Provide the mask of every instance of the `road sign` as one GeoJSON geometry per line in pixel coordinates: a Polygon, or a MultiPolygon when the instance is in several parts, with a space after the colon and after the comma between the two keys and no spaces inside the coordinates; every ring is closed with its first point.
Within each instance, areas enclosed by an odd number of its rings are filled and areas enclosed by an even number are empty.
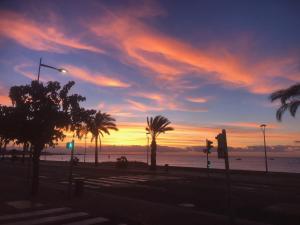
{"type": "Polygon", "coordinates": [[[218,144],[217,150],[218,154],[218,158],[225,158],[227,151],[228,151],[227,148],[226,131],[225,133],[223,129],[222,133],[219,133],[216,137],[218,144]]]}

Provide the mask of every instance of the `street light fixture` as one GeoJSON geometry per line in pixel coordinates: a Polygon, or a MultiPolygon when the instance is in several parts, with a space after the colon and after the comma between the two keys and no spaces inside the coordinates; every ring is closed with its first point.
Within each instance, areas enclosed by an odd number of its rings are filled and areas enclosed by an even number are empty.
{"type": "Polygon", "coordinates": [[[67,70],[63,68],[58,68],[44,64],[42,62],[42,58],[40,58],[38,73],[38,77],[37,81],[39,82],[40,78],[40,73],[41,67],[44,67],[56,70],[62,73],[67,73],[67,70]]]}
{"type": "Polygon", "coordinates": [[[266,126],[268,125],[264,124],[261,124],[260,126],[262,130],[264,139],[264,145],[265,159],[265,164],[266,172],[268,172],[268,167],[267,156],[266,141],[265,134],[266,126]]]}

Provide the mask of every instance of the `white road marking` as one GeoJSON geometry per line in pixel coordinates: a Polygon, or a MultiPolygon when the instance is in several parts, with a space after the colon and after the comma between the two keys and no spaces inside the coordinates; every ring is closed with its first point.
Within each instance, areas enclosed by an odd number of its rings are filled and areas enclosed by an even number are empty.
{"type": "Polygon", "coordinates": [[[48,215],[46,214],[57,213],[63,212],[70,211],[70,208],[54,208],[52,209],[42,210],[38,210],[34,211],[21,213],[13,214],[4,215],[0,216],[0,221],[3,220],[15,219],[20,218],[25,218],[33,216],[48,215]]]}
{"type": "Polygon", "coordinates": [[[16,222],[5,224],[3,225],[31,225],[44,224],[56,222],[63,220],[76,218],[86,216],[88,216],[88,213],[82,212],[74,212],[76,213],[71,213],[55,216],[51,216],[35,219],[22,221],[20,222],[16,222]]]}
{"type": "Polygon", "coordinates": [[[92,218],[84,220],[74,222],[65,224],[63,225],[91,225],[105,222],[109,221],[109,219],[101,217],[95,217],[97,218],[92,218]]]}

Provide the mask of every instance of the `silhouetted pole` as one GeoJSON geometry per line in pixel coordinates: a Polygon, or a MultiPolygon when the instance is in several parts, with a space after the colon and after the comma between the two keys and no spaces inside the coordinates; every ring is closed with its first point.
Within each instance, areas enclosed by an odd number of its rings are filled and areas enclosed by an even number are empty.
{"type": "Polygon", "coordinates": [[[225,161],[226,175],[227,183],[228,197],[227,201],[228,199],[229,215],[229,222],[231,225],[235,224],[234,219],[233,211],[232,206],[232,195],[231,180],[230,175],[229,158],[228,152],[227,141],[226,131],[224,128],[222,131],[222,135],[224,139],[224,146],[225,152],[224,150],[225,157],[225,161]]]}
{"type": "Polygon", "coordinates": [[[227,200],[228,208],[229,224],[231,225],[235,224],[233,209],[232,204],[232,198],[231,181],[230,174],[229,159],[227,143],[226,130],[224,129],[223,128],[222,133],[218,134],[216,138],[218,142],[218,158],[224,158],[225,162],[226,183],[227,185],[227,200]]]}
{"type": "Polygon", "coordinates": [[[40,58],[38,72],[38,77],[37,81],[39,82],[40,78],[40,71],[42,62],[42,58],[40,58]]]}
{"type": "Polygon", "coordinates": [[[261,127],[263,133],[264,143],[265,160],[265,167],[267,173],[268,171],[268,167],[267,154],[266,141],[265,134],[265,130],[267,125],[265,124],[263,124],[259,127],[261,127]]]}
{"type": "Polygon", "coordinates": [[[67,70],[62,68],[58,68],[44,64],[42,62],[42,58],[40,58],[38,72],[38,76],[37,80],[39,83],[40,77],[41,66],[42,67],[44,67],[56,70],[62,73],[66,73],[67,71],[67,70]]]}
{"type": "Polygon", "coordinates": [[[74,149],[74,140],[72,140],[71,157],[70,162],[69,177],[68,193],[69,198],[73,197],[72,196],[72,189],[73,173],[73,165],[74,149]]]}

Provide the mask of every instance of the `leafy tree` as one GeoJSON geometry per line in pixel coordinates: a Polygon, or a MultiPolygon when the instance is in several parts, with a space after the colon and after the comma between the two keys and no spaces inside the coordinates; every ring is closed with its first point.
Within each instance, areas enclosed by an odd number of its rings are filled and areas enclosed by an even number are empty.
{"type": "Polygon", "coordinates": [[[85,98],[76,94],[69,95],[69,91],[75,83],[74,81],[69,82],[61,88],[60,82],[49,82],[45,85],[37,81],[32,81],[30,85],[13,86],[10,90],[10,97],[13,103],[15,109],[20,115],[23,120],[23,128],[21,133],[18,138],[19,140],[25,137],[27,141],[31,143],[33,151],[33,165],[32,188],[32,194],[34,195],[38,193],[39,179],[39,160],[42,150],[47,146],[55,146],[59,140],[62,141],[65,137],[63,130],[68,127],[75,129],[79,123],[76,116],[80,111],[79,103],[85,100],[85,98]]]}
{"type": "Polygon", "coordinates": [[[283,113],[288,110],[293,117],[295,117],[297,110],[300,104],[300,84],[296,84],[286,89],[279,90],[275,92],[270,95],[270,99],[272,102],[280,99],[281,105],[278,109],[276,115],[277,120],[280,121],[281,121],[283,113]]]}
{"type": "Polygon", "coordinates": [[[104,134],[106,134],[110,135],[110,134],[109,130],[113,130],[117,131],[118,129],[115,123],[115,119],[110,116],[112,115],[105,113],[101,113],[103,112],[99,111],[94,114],[89,116],[89,118],[87,121],[86,127],[87,131],[91,133],[92,135],[92,139],[91,141],[95,140],[95,164],[97,167],[98,163],[98,141],[99,139],[100,147],[100,151],[101,149],[101,135],[103,138],[104,134]]]}
{"type": "Polygon", "coordinates": [[[6,150],[6,147],[9,142],[14,140],[16,137],[16,131],[15,126],[19,126],[18,125],[15,120],[15,111],[13,107],[8,106],[0,105],[0,148],[3,152],[3,155],[6,150]]]}
{"type": "Polygon", "coordinates": [[[151,136],[152,141],[151,144],[151,169],[154,170],[156,169],[156,155],[157,147],[156,140],[159,135],[159,134],[164,133],[167,131],[175,130],[174,129],[174,128],[169,126],[171,123],[167,118],[159,115],[160,116],[155,116],[154,118],[150,117],[150,120],[147,116],[147,125],[146,130],[151,136]]]}

